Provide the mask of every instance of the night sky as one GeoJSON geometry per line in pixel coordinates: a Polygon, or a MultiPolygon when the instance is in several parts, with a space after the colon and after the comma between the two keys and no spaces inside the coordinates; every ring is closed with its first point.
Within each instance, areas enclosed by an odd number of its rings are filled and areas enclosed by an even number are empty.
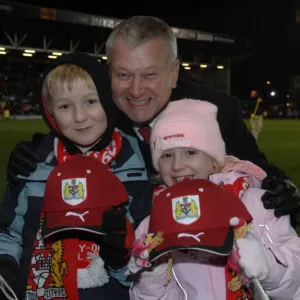
{"type": "Polygon", "coordinates": [[[184,1],[175,5],[173,1],[162,6],[163,1],[141,1],[136,4],[128,1],[120,1],[118,5],[116,1],[40,1],[17,1],[18,2],[51,7],[119,18],[125,18],[135,15],[152,15],[162,18],[172,26],[195,29],[212,32],[232,35],[238,37],[247,37],[251,43],[256,54],[251,58],[233,68],[232,73],[232,94],[244,99],[251,89],[258,89],[263,95],[273,89],[278,92],[277,101],[281,102],[288,92],[290,76],[300,74],[300,38],[300,30],[295,22],[296,5],[293,0],[278,1],[279,5],[273,1],[240,1],[236,4],[231,1],[200,1],[184,1]],[[271,81],[271,85],[266,85],[267,80],[271,81]]]}

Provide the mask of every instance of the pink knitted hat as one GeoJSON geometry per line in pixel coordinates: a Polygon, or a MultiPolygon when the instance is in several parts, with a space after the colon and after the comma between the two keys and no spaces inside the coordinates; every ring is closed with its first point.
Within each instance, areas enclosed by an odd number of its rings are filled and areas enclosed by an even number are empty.
{"type": "Polygon", "coordinates": [[[225,144],[222,138],[217,119],[217,106],[205,101],[189,99],[183,99],[171,102],[170,102],[165,110],[158,118],[155,122],[151,132],[151,146],[153,166],[158,170],[158,161],[164,151],[177,147],[192,148],[199,150],[209,155],[222,165],[225,159],[225,144]]]}

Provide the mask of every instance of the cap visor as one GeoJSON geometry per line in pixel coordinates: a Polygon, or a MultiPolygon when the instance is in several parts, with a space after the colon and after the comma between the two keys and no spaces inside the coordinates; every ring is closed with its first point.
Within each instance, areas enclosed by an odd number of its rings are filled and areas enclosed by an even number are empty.
{"type": "Polygon", "coordinates": [[[164,242],[151,251],[149,259],[153,261],[166,254],[176,250],[182,250],[187,249],[201,251],[214,255],[221,256],[228,256],[231,252],[233,247],[234,237],[234,232],[232,228],[223,228],[219,229],[210,229],[203,231],[203,233],[196,232],[192,232],[173,235],[163,236],[164,242]]]}
{"type": "Polygon", "coordinates": [[[45,217],[44,222],[42,228],[42,237],[45,238],[64,231],[72,231],[76,230],[83,231],[100,235],[106,234],[105,233],[102,228],[102,216],[106,208],[93,208],[93,210],[75,210],[67,212],[57,212],[45,213],[45,217]]]}
{"type": "Polygon", "coordinates": [[[42,236],[44,239],[58,234],[62,234],[64,232],[77,231],[100,235],[104,235],[107,233],[102,232],[101,228],[97,229],[95,228],[77,227],[65,227],[63,228],[57,228],[43,231],[42,236]]]}

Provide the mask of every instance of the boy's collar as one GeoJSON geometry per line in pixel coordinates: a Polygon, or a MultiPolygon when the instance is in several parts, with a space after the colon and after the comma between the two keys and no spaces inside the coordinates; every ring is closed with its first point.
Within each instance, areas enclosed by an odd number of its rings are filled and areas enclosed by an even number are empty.
{"type": "Polygon", "coordinates": [[[86,154],[91,149],[100,141],[102,137],[100,137],[97,141],[90,146],[86,147],[82,147],[78,145],[76,145],[79,150],[84,154],[86,154]]]}

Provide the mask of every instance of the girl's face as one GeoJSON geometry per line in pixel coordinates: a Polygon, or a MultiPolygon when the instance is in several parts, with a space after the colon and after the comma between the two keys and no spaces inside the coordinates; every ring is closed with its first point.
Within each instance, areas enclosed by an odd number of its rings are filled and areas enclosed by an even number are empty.
{"type": "Polygon", "coordinates": [[[191,148],[175,148],[164,151],[159,159],[158,165],[161,178],[167,186],[171,186],[181,181],[185,178],[198,179],[207,179],[214,171],[214,160],[208,155],[198,150],[191,148]]]}

